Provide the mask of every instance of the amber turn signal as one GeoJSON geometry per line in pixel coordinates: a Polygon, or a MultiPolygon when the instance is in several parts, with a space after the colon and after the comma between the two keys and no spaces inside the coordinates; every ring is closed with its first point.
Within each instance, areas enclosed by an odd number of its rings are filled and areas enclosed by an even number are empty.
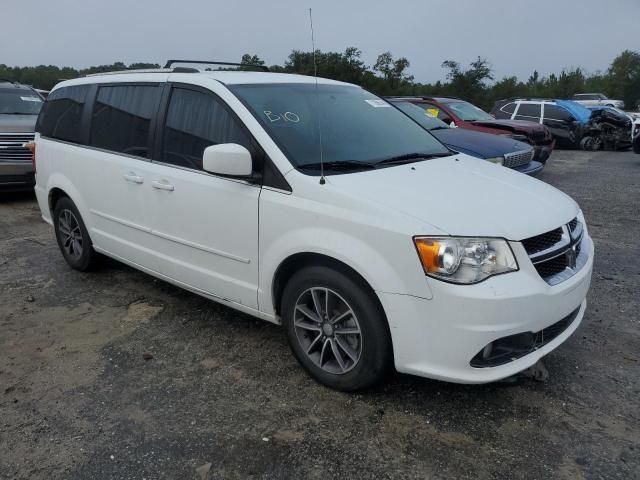
{"type": "Polygon", "coordinates": [[[441,245],[438,241],[426,238],[416,238],[414,241],[416,247],[425,273],[431,273],[439,271],[439,265],[438,258],[441,245]]]}

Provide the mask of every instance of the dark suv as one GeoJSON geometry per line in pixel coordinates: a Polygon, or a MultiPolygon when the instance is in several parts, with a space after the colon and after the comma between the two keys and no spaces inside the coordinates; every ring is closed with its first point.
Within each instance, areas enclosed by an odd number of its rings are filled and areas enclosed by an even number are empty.
{"type": "Polygon", "coordinates": [[[554,147],[553,137],[547,128],[542,125],[524,121],[502,120],[497,120],[481,109],[470,103],[460,99],[446,97],[395,97],[419,105],[432,115],[450,125],[465,129],[505,136],[528,143],[534,147],[534,155],[533,160],[545,164],[554,147]]]}
{"type": "Polygon", "coordinates": [[[632,128],[632,120],[623,112],[619,112],[609,107],[594,107],[590,109],[570,100],[524,98],[513,98],[496,101],[491,113],[498,119],[521,119],[543,124],[551,131],[559,147],[568,148],[581,148],[585,150],[593,150],[606,149],[615,150],[628,148],[631,142],[632,128]]]}
{"type": "Polygon", "coordinates": [[[31,87],[0,79],[0,191],[12,191],[32,188],[35,183],[32,153],[22,145],[33,141],[35,124],[44,99],[31,87]]]}

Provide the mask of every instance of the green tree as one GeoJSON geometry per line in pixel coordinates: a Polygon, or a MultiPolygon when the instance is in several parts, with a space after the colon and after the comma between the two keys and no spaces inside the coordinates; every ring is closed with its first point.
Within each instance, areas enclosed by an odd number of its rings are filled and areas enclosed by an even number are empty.
{"type": "Polygon", "coordinates": [[[614,59],[608,71],[610,91],[606,93],[612,97],[624,99],[627,108],[632,108],[636,106],[640,98],[640,53],[633,51],[625,50],[614,59]]]}
{"type": "Polygon", "coordinates": [[[385,88],[389,93],[398,93],[396,90],[413,82],[414,77],[405,73],[411,64],[408,59],[404,57],[394,59],[392,53],[387,51],[379,55],[373,67],[373,70],[381,73],[386,83],[385,88]]]}
{"type": "Polygon", "coordinates": [[[449,81],[447,88],[451,95],[457,96],[483,106],[488,102],[487,95],[487,80],[493,80],[492,71],[489,62],[485,59],[478,56],[476,60],[470,64],[468,68],[464,71],[457,61],[449,60],[443,62],[442,67],[449,70],[446,77],[449,81]]]}

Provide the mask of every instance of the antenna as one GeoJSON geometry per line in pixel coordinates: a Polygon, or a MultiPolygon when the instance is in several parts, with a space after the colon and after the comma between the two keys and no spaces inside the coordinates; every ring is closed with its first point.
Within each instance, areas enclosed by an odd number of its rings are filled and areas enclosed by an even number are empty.
{"type": "Polygon", "coordinates": [[[311,34],[311,38],[313,53],[314,74],[315,84],[316,103],[317,103],[316,109],[318,116],[319,149],[320,157],[320,168],[321,174],[319,184],[324,185],[325,183],[323,161],[322,132],[321,126],[320,107],[320,102],[318,90],[317,68],[316,55],[316,50],[315,46],[313,25],[312,14],[312,10],[313,9],[309,8],[309,13],[311,34]]]}

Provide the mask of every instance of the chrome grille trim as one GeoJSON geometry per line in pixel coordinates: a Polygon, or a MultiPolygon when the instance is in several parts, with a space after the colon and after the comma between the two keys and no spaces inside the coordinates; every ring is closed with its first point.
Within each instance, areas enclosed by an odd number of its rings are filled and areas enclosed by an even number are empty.
{"type": "Polygon", "coordinates": [[[23,145],[34,140],[35,134],[32,132],[17,132],[15,133],[0,133],[0,162],[31,162],[32,155],[30,151],[26,149],[23,145]]]}
{"type": "Polygon", "coordinates": [[[527,164],[531,161],[534,155],[534,150],[529,148],[528,150],[524,150],[505,154],[504,166],[509,168],[513,168],[519,166],[527,164]]]}
{"type": "Polygon", "coordinates": [[[585,240],[584,227],[575,217],[572,221],[560,228],[562,232],[560,240],[553,245],[543,250],[530,253],[529,257],[533,265],[542,279],[550,285],[556,285],[570,278],[586,264],[588,259],[588,254],[587,249],[584,244],[585,240]]]}

